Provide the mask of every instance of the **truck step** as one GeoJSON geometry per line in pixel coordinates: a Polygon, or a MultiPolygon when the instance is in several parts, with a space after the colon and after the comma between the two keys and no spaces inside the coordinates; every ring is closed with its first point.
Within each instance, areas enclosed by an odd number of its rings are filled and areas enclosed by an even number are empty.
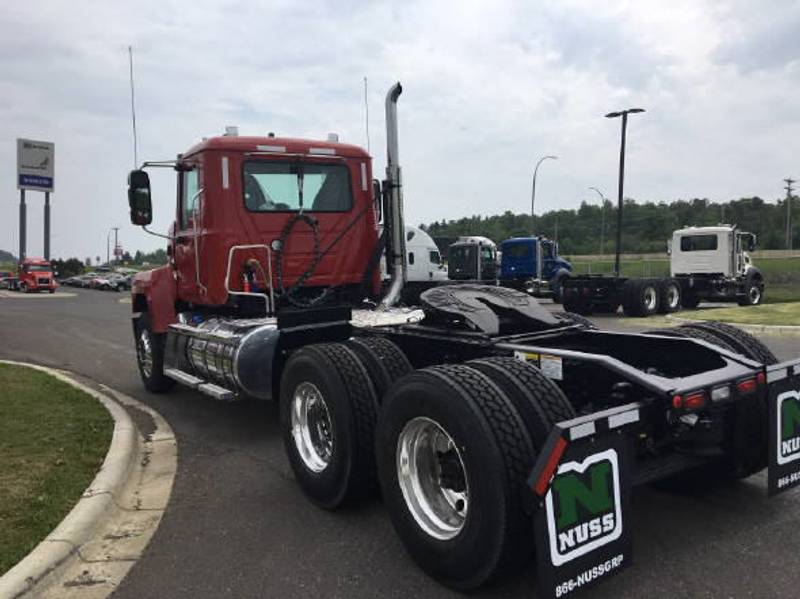
{"type": "Polygon", "coordinates": [[[165,376],[195,390],[200,385],[204,383],[204,380],[181,370],[174,368],[164,368],[164,374],[165,376]]]}
{"type": "Polygon", "coordinates": [[[218,400],[223,401],[231,401],[236,399],[236,395],[231,391],[213,383],[203,383],[197,386],[197,390],[218,400]]]}
{"type": "Polygon", "coordinates": [[[230,401],[236,399],[236,394],[229,390],[213,383],[207,382],[200,378],[179,369],[173,368],[164,368],[164,375],[192,389],[195,389],[220,401],[230,401]]]}

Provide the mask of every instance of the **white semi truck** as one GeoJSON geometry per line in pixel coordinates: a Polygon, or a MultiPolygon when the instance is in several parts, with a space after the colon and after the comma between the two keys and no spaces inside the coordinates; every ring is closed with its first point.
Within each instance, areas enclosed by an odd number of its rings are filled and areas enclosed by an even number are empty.
{"type": "Polygon", "coordinates": [[[734,301],[743,306],[760,304],[764,298],[764,276],[753,264],[748,252],[753,251],[756,244],[756,235],[739,230],[738,225],[725,225],[705,227],[687,227],[674,231],[672,237],[667,243],[670,256],[670,277],[654,278],[634,278],[600,275],[580,275],[564,282],[564,305],[567,310],[586,315],[596,311],[615,313],[621,305],[627,316],[648,316],[657,312],[664,313],[674,312],[682,307],[695,308],[702,301],[722,302],[734,301]]]}
{"type": "Polygon", "coordinates": [[[674,231],[672,238],[668,243],[668,251],[670,255],[670,275],[680,283],[681,306],[694,309],[701,301],[734,301],[743,306],[761,304],[764,292],[764,279],[760,270],[753,265],[749,252],[754,250],[756,245],[756,235],[742,231],[734,224],[702,227],[689,227],[674,231]]]}

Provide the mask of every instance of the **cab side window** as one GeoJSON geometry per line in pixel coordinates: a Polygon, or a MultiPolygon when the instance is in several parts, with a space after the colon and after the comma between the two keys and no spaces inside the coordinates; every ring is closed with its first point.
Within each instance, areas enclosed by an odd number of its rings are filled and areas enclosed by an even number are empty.
{"type": "Polygon", "coordinates": [[[198,193],[199,187],[199,172],[197,168],[192,169],[194,170],[181,172],[180,190],[181,198],[181,229],[185,230],[194,226],[193,217],[193,212],[199,209],[200,197],[198,193]]]}

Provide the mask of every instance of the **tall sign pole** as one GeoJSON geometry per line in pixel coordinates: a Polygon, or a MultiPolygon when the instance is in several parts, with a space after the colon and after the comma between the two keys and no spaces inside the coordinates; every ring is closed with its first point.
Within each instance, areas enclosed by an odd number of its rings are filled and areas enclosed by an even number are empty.
{"type": "Polygon", "coordinates": [[[24,188],[20,190],[19,222],[19,255],[18,253],[20,264],[26,256],[26,215],[25,192],[24,188]]]}
{"type": "Polygon", "coordinates": [[[792,250],[792,240],[791,213],[791,209],[794,179],[789,178],[784,181],[787,183],[786,191],[787,189],[787,226],[786,224],[787,249],[792,250]]]}
{"type": "Polygon", "coordinates": [[[26,190],[44,191],[45,195],[44,224],[44,258],[50,260],[50,194],[54,189],[54,144],[50,142],[39,141],[17,138],[17,186],[20,192],[19,227],[20,231],[19,246],[19,260],[22,261],[27,256],[27,240],[26,190]]]}

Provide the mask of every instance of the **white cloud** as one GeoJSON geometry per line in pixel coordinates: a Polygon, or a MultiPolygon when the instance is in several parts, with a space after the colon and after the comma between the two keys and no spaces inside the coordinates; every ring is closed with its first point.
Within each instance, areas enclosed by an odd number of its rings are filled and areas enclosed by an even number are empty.
{"type": "MultiPolygon", "coordinates": [[[[228,124],[238,124],[242,132],[320,137],[337,130],[343,140],[365,145],[362,97],[363,75],[370,78],[371,147],[379,174],[384,164],[383,94],[399,78],[406,88],[400,103],[400,137],[408,220],[415,223],[470,214],[529,209],[531,168],[539,156],[554,152],[561,160],[543,164],[537,191],[537,212],[595,200],[586,187],[597,184],[612,198],[615,194],[619,123],[601,118],[608,111],[640,104],[648,113],[631,118],[626,193],[639,199],[660,200],[697,196],[723,200],[755,193],[769,199],[781,195],[781,178],[795,174],[800,112],[797,102],[798,47],[794,33],[800,12],[794,2],[773,3],[769,11],[747,2],[556,2],[327,2],[169,2],[12,2],[0,8],[0,102],[0,177],[5,190],[0,201],[0,248],[16,249],[17,198],[14,189],[15,137],[30,137],[56,141],[57,188],[53,198],[53,254],[85,256],[103,254],[108,227],[121,225],[121,241],[130,249],[159,247],[162,243],[127,224],[124,178],[132,163],[126,45],[134,45],[141,159],[167,159],[228,124]]],[[[174,192],[170,172],[153,177],[158,203],[156,229],[166,230],[173,213],[174,192]]],[[[29,193],[29,254],[41,253],[41,200],[29,193]]]]}

